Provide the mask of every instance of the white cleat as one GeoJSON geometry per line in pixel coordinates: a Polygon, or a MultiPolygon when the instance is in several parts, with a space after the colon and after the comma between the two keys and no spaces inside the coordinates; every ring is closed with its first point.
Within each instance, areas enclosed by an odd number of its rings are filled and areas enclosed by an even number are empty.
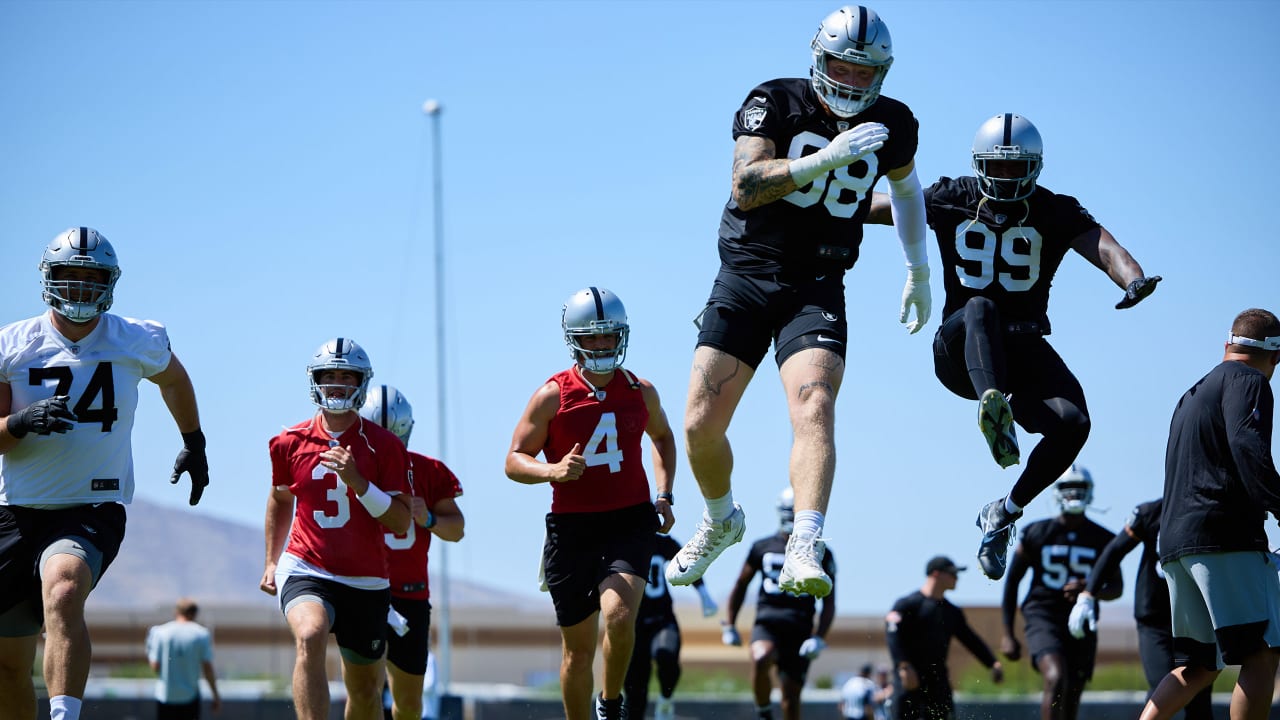
{"type": "Polygon", "coordinates": [[[745,514],[738,504],[734,502],[734,510],[727,518],[713,523],[704,512],[693,536],[676,555],[667,566],[665,575],[669,584],[678,586],[689,585],[701,578],[709,566],[725,549],[741,541],[745,532],[745,514]]]}

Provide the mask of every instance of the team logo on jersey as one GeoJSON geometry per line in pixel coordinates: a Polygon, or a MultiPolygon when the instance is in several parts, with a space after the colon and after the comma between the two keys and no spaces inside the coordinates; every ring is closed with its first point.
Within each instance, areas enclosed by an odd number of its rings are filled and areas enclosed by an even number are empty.
{"type": "Polygon", "coordinates": [[[743,122],[747,130],[754,131],[761,127],[767,114],[767,108],[760,106],[754,106],[745,110],[743,114],[743,122]]]}

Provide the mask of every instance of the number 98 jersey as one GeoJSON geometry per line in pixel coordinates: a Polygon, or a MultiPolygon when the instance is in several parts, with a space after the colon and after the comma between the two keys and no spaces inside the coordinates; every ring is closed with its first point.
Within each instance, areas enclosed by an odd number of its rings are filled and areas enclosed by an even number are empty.
{"type": "Polygon", "coordinates": [[[1026,201],[1008,202],[984,201],[976,178],[970,176],[953,179],[944,177],[925,190],[926,218],[938,241],[946,296],[943,319],[962,308],[971,297],[990,297],[999,309],[1001,322],[1040,322],[1048,329],[1047,306],[1053,277],[1076,237],[1100,225],[1072,196],[1056,194],[1038,185],[1026,201]]]}
{"type": "Polygon", "coordinates": [[[167,332],[161,324],[102,313],[97,327],[81,341],[72,343],[55,330],[46,314],[0,328],[0,381],[9,384],[12,397],[10,413],[55,395],[69,395],[68,408],[79,418],[68,433],[42,436],[31,433],[4,455],[0,468],[0,504],[30,506],[114,502],[131,503],[134,487],[131,435],[138,398],[139,381],[165,370],[171,357],[167,332]]]}
{"type": "Polygon", "coordinates": [[[1032,522],[1022,531],[1019,543],[1023,557],[1032,571],[1032,581],[1022,608],[1034,605],[1054,609],[1065,619],[1072,605],[1064,596],[1063,589],[1071,580],[1087,580],[1100,554],[1114,536],[1112,532],[1086,517],[1078,528],[1070,529],[1053,518],[1032,522]]]}

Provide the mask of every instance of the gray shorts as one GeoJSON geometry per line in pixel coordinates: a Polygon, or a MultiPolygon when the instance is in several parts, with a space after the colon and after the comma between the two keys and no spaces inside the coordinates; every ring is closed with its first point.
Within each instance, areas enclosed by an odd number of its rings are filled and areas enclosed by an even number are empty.
{"type": "MultiPolygon", "coordinates": [[[[1189,554],[1162,565],[1170,590],[1173,633],[1176,645],[1179,640],[1191,640],[1203,646],[1217,646],[1216,667],[1220,669],[1226,664],[1239,664],[1244,657],[1264,647],[1280,648],[1280,575],[1271,553],[1255,551],[1189,554]]],[[[1208,657],[1200,664],[1209,665],[1208,657]]]]}

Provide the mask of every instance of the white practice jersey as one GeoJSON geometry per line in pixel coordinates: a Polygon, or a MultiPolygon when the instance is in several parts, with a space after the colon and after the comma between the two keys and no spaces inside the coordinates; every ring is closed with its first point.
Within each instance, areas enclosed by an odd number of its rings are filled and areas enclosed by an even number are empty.
{"type": "Polygon", "coordinates": [[[131,436],[138,399],[138,382],[164,370],[172,358],[167,333],[162,324],[103,313],[95,330],[75,344],[59,334],[46,313],[38,317],[0,327],[0,381],[10,385],[12,397],[11,413],[56,394],[70,396],[68,406],[79,419],[68,433],[42,436],[30,432],[18,445],[0,457],[0,505],[42,506],[110,502],[131,502],[134,486],[131,436]]]}

